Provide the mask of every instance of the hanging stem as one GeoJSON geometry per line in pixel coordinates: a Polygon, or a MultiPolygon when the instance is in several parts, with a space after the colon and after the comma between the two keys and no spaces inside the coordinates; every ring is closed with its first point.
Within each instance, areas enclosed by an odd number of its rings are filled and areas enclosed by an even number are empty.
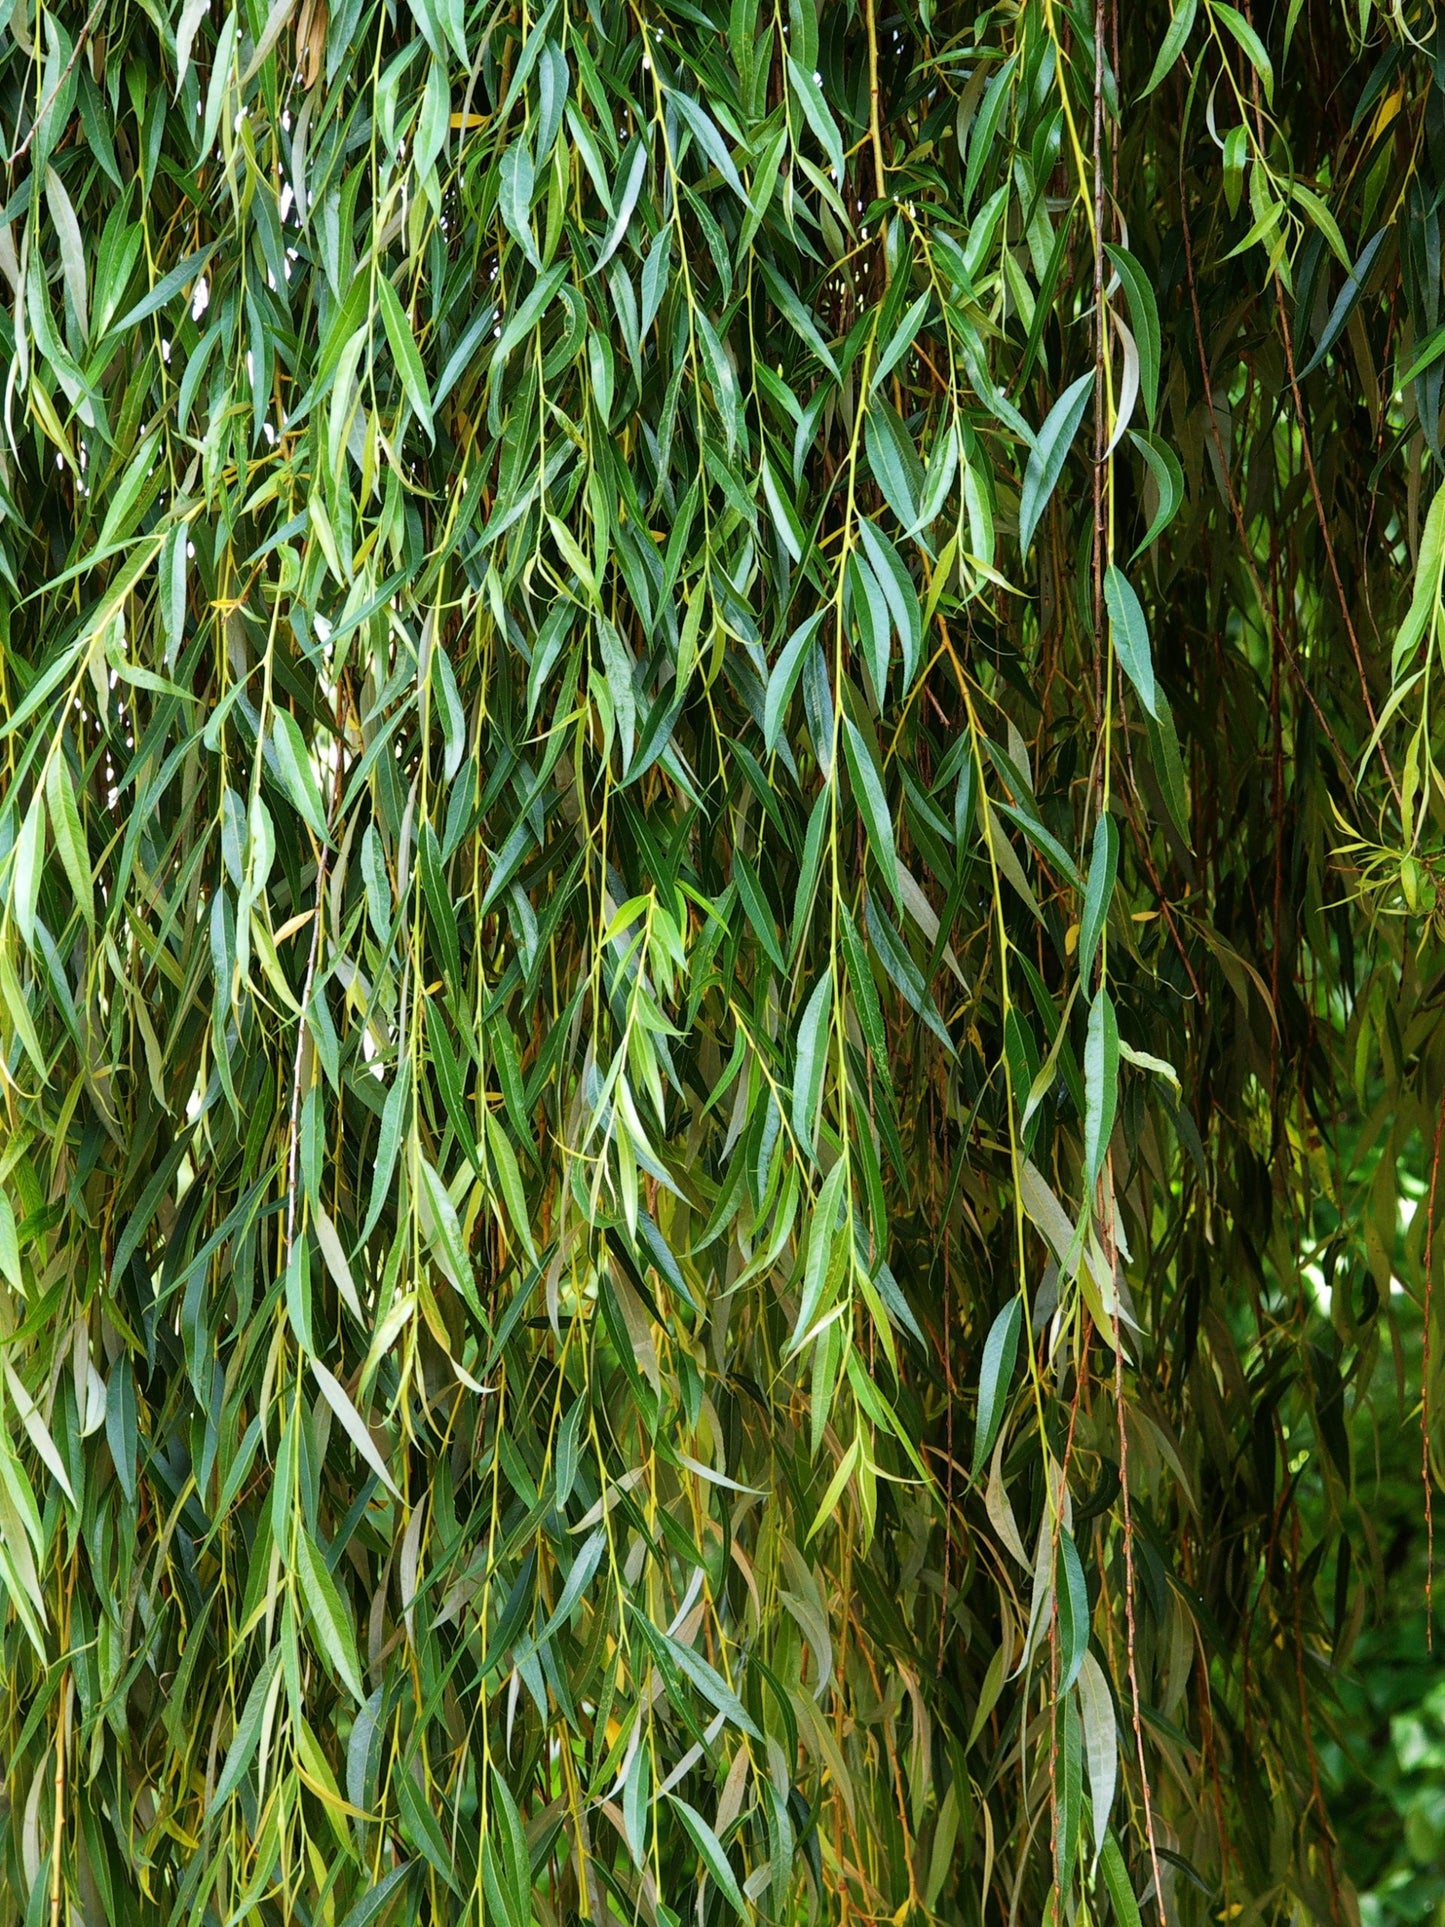
{"type": "Polygon", "coordinates": [[[866,17],[869,57],[870,136],[873,153],[877,196],[881,200],[886,196],[886,170],[881,130],[879,52],[875,5],[875,0],[867,0],[866,17]]]}

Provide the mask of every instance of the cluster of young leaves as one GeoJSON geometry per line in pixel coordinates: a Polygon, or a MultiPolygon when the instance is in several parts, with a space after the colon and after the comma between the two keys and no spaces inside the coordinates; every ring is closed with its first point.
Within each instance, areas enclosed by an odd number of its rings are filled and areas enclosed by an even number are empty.
{"type": "Polygon", "coordinates": [[[1347,1440],[1382,1337],[1430,1276],[1444,1055],[1433,912],[1441,802],[1428,698],[1442,583],[1440,226],[1445,110],[1430,9],[1113,5],[414,0],[97,0],[90,12],[11,6],[0,29],[6,450],[0,472],[0,1403],[1,1919],[95,1922],[846,1920],[1345,1918],[1351,1899],[1325,1815],[1315,1734],[1380,1562],[1347,1440]]]}

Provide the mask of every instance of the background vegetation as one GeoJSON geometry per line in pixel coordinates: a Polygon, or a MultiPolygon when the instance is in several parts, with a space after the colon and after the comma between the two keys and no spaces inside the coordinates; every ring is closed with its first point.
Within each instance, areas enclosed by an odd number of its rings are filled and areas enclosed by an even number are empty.
{"type": "Polygon", "coordinates": [[[0,0],[4,448],[0,469],[0,1586],[0,1919],[38,1923],[765,1921],[1403,1922],[1440,1905],[1442,1686],[1427,1654],[1441,1359],[1436,1196],[1445,1112],[1441,773],[1444,48],[1429,4],[858,0],[93,0],[0,0]]]}

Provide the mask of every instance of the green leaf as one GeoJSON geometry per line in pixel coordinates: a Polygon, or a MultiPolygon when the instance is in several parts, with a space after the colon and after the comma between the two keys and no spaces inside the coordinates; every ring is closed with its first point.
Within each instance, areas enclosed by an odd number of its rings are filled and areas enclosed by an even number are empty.
{"type": "Polygon", "coordinates": [[[340,1927],[369,1927],[379,1919],[398,1890],[409,1878],[416,1863],[406,1862],[389,1870],[373,1885],[368,1885],[367,1890],[346,1915],[340,1927]]]}
{"type": "Polygon", "coordinates": [[[763,945],[764,950],[782,978],[787,975],[787,964],[779,941],[773,912],[755,871],[740,850],[733,853],[733,876],[745,914],[763,945]]]}
{"type": "Polygon", "coordinates": [[[307,1620],[320,1652],[330,1668],[361,1705],[366,1699],[350,1616],[335,1581],[304,1526],[296,1524],[296,1568],[307,1620]]]}
{"type": "Polygon", "coordinates": [[[740,390],[732,358],[707,313],[699,308],[694,317],[698,340],[703,350],[703,361],[715,403],[724,426],[729,457],[744,438],[740,390]]]}
{"type": "Polygon", "coordinates": [[[188,524],[180,523],[173,527],[166,536],[160,559],[161,604],[163,625],[166,639],[166,663],[171,666],[179,654],[186,630],[186,613],[189,531],[188,524]]]}
{"type": "Polygon", "coordinates": [[[282,1656],[279,1647],[271,1649],[253,1681],[235,1728],[223,1767],[208,1805],[208,1812],[215,1813],[237,1791],[255,1756],[259,1744],[266,1702],[282,1656]]]}
{"type": "Polygon", "coordinates": [[[5,1190],[0,1186],[0,1273],[17,1292],[23,1292],[20,1252],[16,1223],[12,1206],[5,1190]]]}
{"type": "MultiPolygon", "coordinates": [[[[1244,192],[1246,167],[1249,157],[1249,129],[1242,123],[1230,129],[1224,140],[1222,163],[1226,205],[1231,217],[1238,215],[1244,192]]],[[[1240,244],[1240,252],[1251,243],[1247,237],[1245,242],[1240,244]]]]}
{"type": "Polygon", "coordinates": [[[506,227],[522,248],[527,259],[540,271],[543,263],[531,225],[531,209],[535,183],[534,168],[530,151],[522,142],[516,142],[506,148],[501,157],[498,169],[498,203],[506,227]]]}
{"type": "Polygon", "coordinates": [[[143,439],[111,493],[97,546],[104,551],[134,535],[144,501],[148,495],[147,482],[155,464],[157,437],[152,435],[143,439]]]}
{"type": "Polygon", "coordinates": [[[462,67],[467,69],[471,64],[465,34],[465,9],[464,0],[435,0],[448,41],[462,67]]]}
{"type": "Polygon", "coordinates": [[[496,1812],[500,1820],[501,1852],[499,1857],[511,1919],[516,1927],[531,1927],[532,1866],[523,1823],[513,1792],[501,1773],[493,1770],[490,1781],[496,1812]]]}
{"type": "MultiPolygon", "coordinates": [[[[1302,182],[1290,182],[1288,190],[1291,198],[1309,214],[1311,220],[1325,239],[1333,255],[1348,272],[1351,266],[1349,253],[1337,223],[1326,202],[1316,193],[1302,182]]],[[[1400,377],[1402,386],[1413,378],[1413,373],[1400,377]]]]}
{"type": "Polygon", "coordinates": [[[122,1354],[112,1369],[107,1384],[106,1411],[106,1437],[118,1480],[127,1500],[134,1504],[137,1491],[138,1415],[133,1371],[128,1354],[122,1354]]]}
{"type": "Polygon", "coordinates": [[[822,1184],[811,1218],[805,1255],[803,1284],[798,1313],[789,1347],[790,1353],[797,1350],[804,1341],[821,1306],[837,1239],[839,1210],[845,1204],[848,1169],[846,1160],[840,1158],[835,1163],[822,1184]]]}
{"type": "Polygon", "coordinates": [[[882,780],[870,746],[850,718],[844,717],[844,745],[854,790],[871,850],[894,900],[901,903],[898,868],[892,821],[882,780]]]}
{"type": "Polygon", "coordinates": [[[455,1876],[450,1849],[434,1811],[411,1771],[404,1767],[395,1777],[397,1801],[405,1828],[412,1844],[420,1849],[424,1857],[448,1885],[455,1891],[455,1876]]]}
{"type": "Polygon", "coordinates": [[[842,141],[835,121],[814,76],[797,60],[789,56],[787,60],[787,70],[790,86],[802,109],[805,120],[822,147],[835,183],[841,185],[845,176],[846,166],[842,141]]]}
{"type": "Polygon", "coordinates": [[[443,779],[449,785],[460,767],[466,751],[466,718],[453,667],[445,648],[438,644],[433,647],[430,666],[433,685],[439,697],[444,744],[443,779]]]}
{"type": "Polygon", "coordinates": [[[435,173],[436,164],[446,148],[450,119],[450,93],[446,64],[433,58],[428,63],[428,74],[420,112],[416,122],[413,148],[416,170],[423,193],[431,200],[439,194],[439,186],[435,173]]]}
{"type": "MultiPolygon", "coordinates": [[[[1299,370],[1297,379],[1302,381],[1317,368],[1339,339],[1358,303],[1376,260],[1391,231],[1382,226],[1365,246],[1334,304],[1315,351],[1303,368],[1299,370]]],[[[1233,11],[1221,6],[1220,12],[1233,11]]]]}
{"type": "Polygon", "coordinates": [[[1078,1552],[1071,1531],[1060,1526],[1058,1536],[1058,1563],[1056,1583],[1059,1630],[1059,1675],[1056,1689],[1057,1697],[1062,1700],[1079,1677],[1087,1652],[1090,1633],[1090,1614],[1087,1587],[1078,1552]]]}
{"type": "Polygon", "coordinates": [[[1155,483],[1159,499],[1158,507],[1145,535],[1135,550],[1131,560],[1135,559],[1151,545],[1174,518],[1183,499],[1184,479],[1182,468],[1173,450],[1166,443],[1131,432],[1129,438],[1143,457],[1155,483]]]}
{"type": "Polygon", "coordinates": [[[668,95],[669,103],[690,130],[709,160],[746,209],[751,210],[752,205],[732,158],[715,125],[697,99],[678,88],[668,95]]]}
{"type": "Polygon", "coordinates": [[[1096,821],[1092,852],[1081,921],[1077,955],[1080,978],[1087,987],[1091,974],[1095,953],[1105,926],[1113,895],[1118,863],[1119,841],[1117,826],[1111,814],[1104,810],[1096,821]]]}
{"type": "Polygon", "coordinates": [[[362,1231],[363,1238],[370,1236],[388,1201],[400,1143],[405,1109],[410,1091],[409,1066],[404,1061],[397,1067],[392,1085],[383,1103],[377,1147],[372,1172],[371,1201],[362,1231]]]}
{"type": "Polygon", "coordinates": [[[761,1739],[762,1735],[737,1695],[717,1671],[694,1649],[670,1637],[665,1637],[665,1649],[673,1664],[730,1723],[754,1739],[761,1739]]]}
{"type": "Polygon", "coordinates": [[[865,442],[869,467],[886,501],[902,527],[906,529],[916,526],[919,514],[918,501],[922,480],[922,473],[916,450],[905,426],[882,397],[874,394],[865,421],[865,442]]]}
{"type": "Polygon", "coordinates": [[[1106,243],[1106,253],[1118,272],[1126,294],[1132,326],[1140,357],[1140,385],[1149,422],[1153,424],[1157,410],[1161,349],[1161,332],[1157,305],[1153,289],[1140,263],[1123,247],[1106,243]]]}
{"type": "Polygon", "coordinates": [[[1111,639],[1116,657],[1149,714],[1157,720],[1159,711],[1147,621],[1137,595],[1128,579],[1112,562],[1105,571],[1104,592],[1109,618],[1111,639]]]}
{"type": "Polygon", "coordinates": [[[336,1415],[361,1457],[384,1486],[398,1498],[402,1496],[373,1441],[367,1426],[338,1379],[319,1360],[312,1358],[309,1363],[328,1405],[336,1415]]]}
{"type": "Polygon", "coordinates": [[[870,376],[870,393],[876,390],[898,364],[912,346],[919,332],[925,317],[933,306],[934,295],[930,289],[917,298],[900,319],[889,340],[880,353],[870,376]]]}
{"type": "Polygon", "coordinates": [[[404,391],[429,440],[434,438],[431,401],[422,361],[408,318],[387,275],[378,273],[375,286],[385,332],[404,391]]]}
{"type": "Polygon", "coordinates": [[[893,625],[899,637],[903,660],[905,694],[911,689],[918,669],[923,629],[922,615],[913,581],[892,543],[871,521],[863,517],[859,523],[859,533],[873,573],[882,589],[893,625]]]}
{"type": "Polygon", "coordinates": [[[1094,385],[1094,376],[1091,372],[1076,379],[1054,405],[1043,423],[1029,457],[1020,498],[1019,519],[1020,550],[1026,554],[1056,486],[1094,385]]]}
{"type": "Polygon", "coordinates": [[[826,610],[817,610],[795,629],[780,653],[769,674],[764,705],[763,735],[769,753],[776,749],[785,713],[801,672],[805,655],[825,619],[826,610]]]}
{"type": "Polygon", "coordinates": [[[89,336],[88,274],[84,241],[74,207],[60,177],[52,166],[45,169],[46,198],[60,250],[63,277],[82,335],[89,336]]]}
{"type": "Polygon", "coordinates": [[[1137,1901],[1115,1836],[1110,1832],[1106,1836],[1099,1854],[1099,1865],[1113,1910],[1116,1927],[1141,1927],[1141,1919],[1137,1901]]]}
{"type": "Polygon", "coordinates": [[[992,806],[996,813],[1016,823],[1044,861],[1053,865],[1065,879],[1077,888],[1082,883],[1070,854],[1052,833],[1026,808],[999,801],[992,806]]]}
{"type": "Polygon", "coordinates": [[[456,1209],[442,1177],[424,1157],[417,1158],[418,1194],[422,1226],[429,1246],[440,1268],[454,1288],[470,1301],[475,1301],[475,1287],[470,1260],[456,1209]]]}
{"type": "Polygon", "coordinates": [[[874,693],[880,710],[886,706],[889,666],[891,658],[892,626],[887,600],[874,572],[863,555],[856,552],[849,556],[845,573],[853,626],[857,633],[858,644],[872,680],[874,693]]]}
{"type": "Polygon", "coordinates": [[[1092,1652],[1086,1650],[1083,1657],[1077,1687],[1083,1729],[1084,1750],[1088,1773],[1094,1833],[1094,1851],[1098,1854],[1104,1843],[1117,1782],[1119,1746],[1114,1701],[1106,1676],[1092,1652]]]}
{"type": "Polygon", "coordinates": [[[281,780],[289,798],[320,843],[329,844],[326,816],[309,748],[295,719],[288,711],[278,708],[273,717],[272,744],[281,780]]]}
{"type": "Polygon", "coordinates": [[[1157,88],[1172,70],[1184,48],[1196,16],[1198,0],[1181,0],[1174,12],[1147,82],[1140,96],[1141,101],[1157,88]]]}
{"type": "Polygon", "coordinates": [[[1018,53],[1012,53],[989,78],[969,137],[966,169],[962,194],[962,204],[965,211],[971,207],[985,168],[995,154],[999,130],[1004,115],[1011,103],[1011,88],[1019,58],[1018,53]]]}
{"type": "Polygon", "coordinates": [[[809,1529],[805,1543],[810,1543],[830,1520],[859,1463],[860,1457],[860,1436],[855,1436],[836,1468],[823,1495],[809,1529]]]}
{"type": "Polygon", "coordinates": [[[839,911],[847,976],[861,1030],[885,1089],[892,1098],[892,1077],[886,1030],[875,981],[861,933],[846,904],[840,904],[839,911]]]}
{"type": "Polygon", "coordinates": [[[37,788],[22,819],[14,851],[10,882],[10,900],[22,941],[28,950],[34,949],[36,916],[44,857],[45,813],[41,789],[37,788]]]}
{"type": "Polygon", "coordinates": [[[1055,1715],[1054,1804],[1055,1877],[1060,1891],[1069,1890],[1077,1858],[1082,1816],[1083,1757],[1080,1715],[1075,1699],[1060,1693],[1061,1702],[1055,1715]]]}
{"type": "Polygon", "coordinates": [[[535,1260],[536,1247],[519,1168],[514,1151],[499,1118],[489,1108],[485,1114],[485,1131],[488,1156],[496,1183],[514,1233],[528,1256],[535,1260]]]}
{"type": "Polygon", "coordinates": [[[1445,573],[1445,485],[1436,490],[1427,513],[1419,545],[1411,603],[1396,638],[1391,657],[1391,680],[1397,687],[1410,664],[1427,629],[1437,619],[1445,573]]]}
{"type": "Polygon", "coordinates": [[[1146,719],[1152,759],[1170,816],[1186,848],[1189,843],[1189,803],[1182,761],[1171,710],[1161,691],[1157,694],[1158,715],[1146,719]]]}
{"type": "MultiPolygon", "coordinates": [[[[916,522],[904,534],[911,537],[932,527],[942,513],[959,473],[958,437],[947,433],[931,452],[916,522]]],[[[973,521],[983,503],[975,477],[971,483],[969,470],[965,465],[962,486],[964,502],[970,517],[970,539],[981,554],[988,544],[975,542],[973,521]]],[[[934,578],[947,577],[947,567],[942,555],[934,578]]]]}
{"type": "Polygon", "coordinates": [[[77,904],[87,925],[94,927],[93,879],[86,842],[68,762],[63,749],[57,747],[50,759],[46,773],[46,800],[55,843],[77,904]]]}
{"type": "Polygon", "coordinates": [[[609,261],[627,234],[646,174],[649,152],[646,142],[639,136],[633,142],[613,225],[590,272],[594,276],[609,261]]]}
{"type": "Polygon", "coordinates": [[[631,763],[635,746],[636,702],[633,681],[633,660],[614,625],[604,617],[598,617],[596,627],[607,687],[611,700],[621,745],[622,768],[625,773],[631,763]]]}
{"type": "Polygon", "coordinates": [[[537,1647],[544,1645],[567,1621],[595,1574],[608,1544],[606,1530],[599,1527],[584,1544],[574,1559],[561,1595],[541,1631],[531,1643],[537,1647]]]}
{"type": "Polygon", "coordinates": [[[793,288],[764,257],[759,264],[768,289],[784,317],[814,354],[835,382],[841,380],[841,371],[820,330],[813,314],[806,308],[793,288]]]}
{"type": "Polygon", "coordinates": [[[762,483],[775,530],[785,550],[795,564],[802,561],[807,541],[806,534],[791,503],[781,488],[771,464],[765,456],[762,465],[762,483]]]}
{"type": "Polygon", "coordinates": [[[650,1804],[650,1748],[640,1740],[640,1733],[633,1746],[624,1782],[622,1809],[628,1842],[634,1865],[640,1870],[644,1864],[648,1844],[647,1817],[650,1804]]]}
{"type": "Polygon", "coordinates": [[[1119,1051],[1117,1023],[1112,1000],[1107,990],[1101,986],[1089,1011],[1084,1062],[1086,1105],[1085,1128],[1085,1162],[1087,1182],[1091,1190],[1099,1180],[1112,1132],[1117,1104],[1119,1051]]]}
{"type": "Polygon", "coordinates": [[[4,1379],[25,1431],[45,1466],[73,1508],[77,1505],[75,1491],[65,1464],[43,1415],[7,1358],[4,1364],[4,1379]]]}
{"type": "Polygon", "coordinates": [[[496,323],[497,311],[493,303],[483,303],[457,342],[432,388],[433,411],[439,409],[470,367],[483,340],[492,333],[496,323]]]}
{"type": "Polygon", "coordinates": [[[719,1840],[699,1813],[678,1795],[669,1793],[669,1799],[693,1842],[712,1882],[740,1917],[745,1917],[746,1909],[742,1894],[730,1864],[719,1840]]]}
{"type": "Polygon", "coordinates": [[[25,1052],[42,1084],[47,1081],[50,1073],[49,1063],[34,1020],[25,991],[19,980],[14,962],[6,948],[0,946],[0,995],[25,1052]]]}
{"type": "Polygon", "coordinates": [[[793,1083],[792,1120],[794,1133],[805,1152],[815,1158],[814,1133],[829,1048],[833,985],[831,968],[823,973],[809,998],[798,1027],[795,1074],[793,1083]]]}
{"type": "Polygon", "coordinates": [[[995,1317],[985,1341],[980,1371],[978,1403],[971,1476],[976,1480],[991,1454],[1005,1415],[1009,1390],[1015,1366],[1022,1323],[1022,1300],[1016,1294],[995,1317]]]}
{"type": "Polygon", "coordinates": [[[109,337],[128,334],[196,280],[211,258],[216,246],[214,242],[188,255],[158,281],[147,295],[118,320],[112,322],[106,331],[109,337]]]}
{"type": "MultiPolygon", "coordinates": [[[[1409,363],[1396,377],[1396,386],[1401,389],[1408,387],[1445,355],[1445,325],[1433,330],[1421,340],[1415,343],[1409,363]]],[[[1347,253],[1343,264],[1348,272],[1351,265],[1347,253]]]]}
{"type": "Polygon", "coordinates": [[[178,93],[186,77],[195,36],[209,8],[210,0],[185,0],[176,29],[175,37],[176,89],[178,93]]]}
{"type": "Polygon", "coordinates": [[[1210,11],[1215,18],[1223,22],[1242,48],[1262,83],[1267,104],[1273,105],[1274,76],[1271,62],[1262,40],[1243,14],[1223,0],[1209,0],[1210,11]]]}

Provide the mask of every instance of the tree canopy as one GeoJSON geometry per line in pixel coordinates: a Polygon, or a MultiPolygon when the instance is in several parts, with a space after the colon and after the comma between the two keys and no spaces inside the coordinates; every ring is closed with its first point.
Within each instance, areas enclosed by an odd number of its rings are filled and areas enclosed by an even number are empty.
{"type": "Polygon", "coordinates": [[[0,1920],[22,1923],[828,1923],[1357,1922],[1359,1909],[1328,1805],[1341,1679],[1400,1570],[1379,1488],[1429,1524],[1440,1437],[1437,1185],[1445,1117],[1445,789],[1432,687],[1443,666],[1445,42],[1427,0],[998,0],[95,0],[88,10],[0,0],[0,758],[0,1920]]]}

